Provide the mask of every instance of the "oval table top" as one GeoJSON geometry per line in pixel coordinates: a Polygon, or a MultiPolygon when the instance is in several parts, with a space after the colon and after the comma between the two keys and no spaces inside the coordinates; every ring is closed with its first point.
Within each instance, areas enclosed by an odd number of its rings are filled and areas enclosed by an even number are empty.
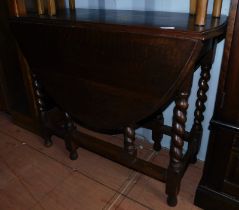
{"type": "MultiPolygon", "coordinates": [[[[163,111],[181,89],[184,83],[190,83],[196,65],[199,60],[207,51],[206,42],[201,39],[184,37],[180,34],[171,32],[166,35],[162,33],[146,33],[136,30],[122,30],[121,27],[112,29],[110,25],[102,27],[92,27],[79,21],[71,27],[60,19],[56,24],[48,24],[46,20],[38,22],[33,18],[25,18],[24,21],[12,20],[12,28],[19,44],[32,70],[41,81],[47,93],[61,109],[69,113],[72,118],[82,125],[94,130],[109,133],[120,132],[126,126],[131,125],[136,127],[146,120],[163,111]]],[[[214,27],[212,33],[217,34],[214,27]]],[[[209,38],[211,33],[207,32],[209,38]]],[[[222,31],[220,26],[218,30],[222,31]]]]}

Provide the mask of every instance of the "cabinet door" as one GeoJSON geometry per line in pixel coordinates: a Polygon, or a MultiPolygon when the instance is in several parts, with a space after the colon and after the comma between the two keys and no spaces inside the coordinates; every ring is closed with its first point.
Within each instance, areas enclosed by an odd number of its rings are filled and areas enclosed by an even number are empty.
{"type": "Polygon", "coordinates": [[[233,141],[233,145],[231,150],[230,159],[227,170],[226,176],[224,182],[224,189],[223,191],[233,196],[237,196],[235,197],[239,198],[239,134],[235,134],[233,141]]]}
{"type": "MultiPolygon", "coordinates": [[[[215,109],[215,118],[226,123],[232,124],[239,127],[239,69],[239,13],[239,7],[237,9],[235,20],[235,25],[230,24],[228,28],[228,38],[226,41],[226,45],[225,47],[221,74],[217,98],[217,101],[215,109]],[[229,31],[234,30],[235,31],[229,31]]],[[[229,18],[232,19],[231,15],[229,18]]],[[[235,4],[237,5],[237,1],[235,4]]],[[[232,9],[235,10],[235,8],[232,9]]]]}

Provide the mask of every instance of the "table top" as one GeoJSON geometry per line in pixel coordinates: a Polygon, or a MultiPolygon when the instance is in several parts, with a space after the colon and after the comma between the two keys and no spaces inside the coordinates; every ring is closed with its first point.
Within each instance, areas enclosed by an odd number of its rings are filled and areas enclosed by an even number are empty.
{"type": "Polygon", "coordinates": [[[158,34],[167,33],[182,34],[183,36],[187,36],[199,39],[207,39],[222,33],[225,27],[227,21],[227,17],[222,15],[220,18],[213,18],[212,15],[207,15],[206,25],[202,27],[194,25],[195,17],[187,13],[164,12],[158,11],[145,11],[123,10],[114,10],[92,9],[78,9],[71,11],[68,9],[63,10],[58,10],[56,16],[40,15],[40,16],[34,13],[30,13],[26,16],[17,18],[18,20],[23,21],[32,21],[41,23],[56,24],[65,24],[72,27],[76,27],[85,24],[93,24],[93,27],[100,26],[98,25],[105,26],[117,27],[124,26],[123,30],[134,30],[138,29],[139,30],[150,31],[151,34],[153,30],[158,34]]]}
{"type": "Polygon", "coordinates": [[[23,53],[27,60],[31,69],[42,82],[47,93],[61,109],[68,112],[74,120],[84,126],[94,130],[109,133],[115,133],[122,130],[127,125],[137,126],[150,119],[163,110],[170,104],[184,86],[190,87],[195,65],[212,47],[213,39],[223,34],[226,25],[224,16],[216,21],[222,25],[212,25],[209,18],[207,24],[201,31],[188,20],[195,19],[187,14],[157,12],[82,10],[78,10],[74,13],[63,12],[54,17],[30,15],[23,17],[11,19],[11,28],[23,53]],[[173,22],[176,29],[171,30],[160,28],[168,26],[172,27],[173,22]],[[211,39],[207,42],[201,40],[211,39]]]}

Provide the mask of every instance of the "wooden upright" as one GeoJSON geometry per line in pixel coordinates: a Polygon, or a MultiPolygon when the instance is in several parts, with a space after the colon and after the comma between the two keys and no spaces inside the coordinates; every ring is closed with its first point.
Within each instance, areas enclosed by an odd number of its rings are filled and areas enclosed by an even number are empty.
{"type": "Polygon", "coordinates": [[[37,7],[38,13],[39,15],[43,15],[45,12],[44,1],[42,0],[37,0],[37,7]]]}
{"type": "Polygon", "coordinates": [[[51,16],[56,15],[56,7],[55,0],[48,0],[48,14],[51,16]]]}
{"type": "Polygon", "coordinates": [[[221,14],[222,4],[222,0],[214,0],[213,13],[213,17],[219,18],[221,14]]]}
{"type": "Polygon", "coordinates": [[[25,5],[25,0],[8,0],[10,14],[13,16],[19,17],[20,16],[25,16],[27,14],[26,3],[25,5]]]}
{"type": "Polygon", "coordinates": [[[75,8],[75,0],[69,0],[69,8],[72,10],[76,9],[75,8]]]}
{"type": "Polygon", "coordinates": [[[196,15],[197,1],[198,0],[190,0],[190,14],[192,15],[196,15]]]}
{"type": "Polygon", "coordinates": [[[206,21],[207,10],[208,4],[208,0],[198,0],[197,2],[197,6],[196,17],[195,24],[199,26],[204,26],[206,21]]]}

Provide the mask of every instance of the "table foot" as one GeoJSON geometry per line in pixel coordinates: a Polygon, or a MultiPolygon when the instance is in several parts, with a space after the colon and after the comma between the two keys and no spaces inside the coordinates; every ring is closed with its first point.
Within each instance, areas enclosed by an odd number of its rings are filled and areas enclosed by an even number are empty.
{"type": "Polygon", "coordinates": [[[172,207],[175,207],[177,204],[177,196],[172,195],[168,195],[167,200],[167,204],[172,207]]]}
{"type": "Polygon", "coordinates": [[[69,156],[71,160],[77,160],[78,158],[78,154],[76,150],[72,151],[71,151],[69,156]]]}
{"type": "Polygon", "coordinates": [[[65,113],[66,122],[65,123],[65,127],[64,125],[66,132],[64,139],[65,139],[65,144],[66,148],[70,153],[69,157],[70,157],[71,160],[76,160],[78,157],[77,149],[77,145],[73,142],[72,138],[72,134],[75,130],[76,132],[76,127],[73,122],[73,121],[68,113],[65,113]]]}
{"type": "Polygon", "coordinates": [[[49,138],[50,139],[45,139],[44,144],[45,147],[51,147],[53,144],[52,140],[49,138]]]}
{"type": "Polygon", "coordinates": [[[161,143],[155,142],[153,146],[153,149],[157,152],[159,152],[162,148],[161,143]]]}
{"type": "Polygon", "coordinates": [[[192,164],[196,164],[198,160],[197,157],[197,155],[193,156],[192,157],[190,160],[191,165],[192,164]]]}

